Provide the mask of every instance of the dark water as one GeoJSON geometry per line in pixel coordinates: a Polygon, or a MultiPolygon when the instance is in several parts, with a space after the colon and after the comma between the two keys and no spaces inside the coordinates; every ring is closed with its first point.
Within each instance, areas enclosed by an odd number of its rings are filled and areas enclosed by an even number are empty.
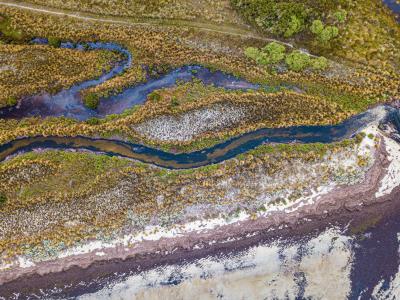
{"type": "MultiPolygon", "coordinates": [[[[170,168],[191,168],[219,162],[233,157],[256,147],[261,144],[271,142],[287,143],[294,142],[311,143],[315,142],[328,143],[350,137],[374,118],[367,112],[335,126],[306,126],[278,129],[264,129],[249,133],[208,149],[187,154],[173,154],[135,144],[118,141],[80,137],[39,137],[22,139],[0,146],[0,161],[11,155],[43,148],[50,149],[67,149],[90,150],[112,156],[128,157],[170,168]]],[[[83,106],[79,93],[83,89],[96,85],[118,75],[131,64],[132,58],[129,52],[117,45],[110,43],[88,43],[89,49],[104,49],[118,51],[125,54],[126,59],[100,78],[79,84],[68,90],[53,96],[46,94],[27,98],[18,107],[0,110],[0,118],[20,118],[30,116],[64,116],[82,120],[94,117],[103,117],[109,114],[120,113],[136,104],[141,104],[151,92],[157,89],[174,85],[177,79],[187,81],[195,77],[218,86],[235,89],[256,89],[260,87],[221,72],[213,72],[200,66],[189,66],[177,69],[157,79],[151,79],[144,84],[133,87],[110,99],[103,99],[97,111],[89,110],[83,106]]],[[[374,287],[383,279],[383,289],[387,289],[391,280],[399,270],[399,250],[400,216],[398,212],[389,217],[381,220],[375,226],[356,238],[354,245],[354,255],[351,276],[352,291],[348,299],[372,299],[371,293],[374,287]]],[[[79,287],[79,291],[65,294],[61,291],[53,292],[49,291],[49,295],[58,295],[64,298],[70,298],[100,289],[100,284],[94,289],[79,287]]],[[[385,0],[384,3],[395,13],[400,15],[400,5],[394,0],[385,0]]],[[[389,121],[395,123],[400,118],[390,108],[389,121]]],[[[63,43],[62,47],[75,47],[82,50],[84,45],[63,43]]],[[[303,299],[304,290],[300,290],[296,299],[303,299]]],[[[397,299],[398,295],[393,295],[388,299],[397,299]]],[[[299,280],[300,284],[308,284],[303,280],[299,280]]],[[[178,284],[174,280],[168,284],[178,284]]],[[[40,290],[37,286],[31,290],[40,290]]]]}
{"type": "MultiPolygon", "coordinates": [[[[150,93],[159,89],[175,86],[177,81],[187,82],[197,78],[207,85],[211,84],[217,87],[222,87],[229,90],[253,90],[268,87],[255,84],[220,71],[212,71],[209,69],[201,66],[191,65],[175,69],[155,79],[147,78],[146,82],[128,88],[121,93],[102,100],[96,110],[89,109],[84,105],[80,95],[81,90],[98,85],[119,75],[131,66],[133,57],[130,52],[118,44],[112,43],[97,42],[79,43],[63,42],[60,47],[64,48],[75,49],[79,51],[92,50],[99,49],[112,51],[116,51],[124,55],[125,59],[113,67],[111,71],[104,74],[96,79],[86,81],[75,85],[69,89],[63,90],[55,95],[51,95],[47,93],[27,97],[22,100],[18,105],[13,107],[0,109],[0,118],[11,119],[18,119],[35,116],[40,117],[58,117],[62,116],[79,120],[86,120],[93,117],[102,118],[111,114],[120,114],[135,105],[142,104],[150,93]]],[[[47,40],[37,38],[32,41],[36,44],[47,44],[47,40]]],[[[278,89],[286,87],[275,87],[278,89]]]]}
{"type": "Polygon", "coordinates": [[[371,294],[374,288],[383,280],[383,289],[387,290],[391,281],[399,270],[400,263],[399,254],[399,242],[398,235],[400,232],[400,221],[399,214],[388,219],[383,220],[376,226],[363,234],[356,243],[353,266],[351,275],[352,291],[350,299],[371,299],[371,294]]]}
{"type": "MultiPolygon", "coordinates": [[[[131,158],[163,167],[174,169],[185,169],[198,167],[221,162],[239,155],[266,143],[330,143],[342,140],[354,136],[362,127],[375,120],[376,116],[372,112],[368,111],[349,119],[338,125],[320,126],[302,126],[283,128],[267,128],[248,133],[232,139],[212,147],[191,153],[185,153],[175,154],[138,144],[115,140],[105,139],[97,139],[85,137],[35,137],[18,139],[6,144],[0,146],[0,161],[12,155],[40,149],[60,149],[87,150],[112,156],[131,158]]],[[[390,120],[397,111],[393,108],[385,107],[390,120]]]]}
{"type": "MultiPolygon", "coordinates": [[[[349,299],[372,299],[373,288],[383,281],[382,290],[387,290],[391,281],[399,271],[400,265],[399,246],[400,224],[400,218],[399,214],[393,214],[390,218],[381,220],[375,227],[369,230],[364,234],[362,239],[357,242],[357,246],[354,255],[354,261],[351,274],[352,290],[349,299]]],[[[384,0],[383,2],[389,7],[396,16],[397,21],[400,22],[400,2],[396,0],[384,0]]],[[[392,119],[393,126],[398,131],[391,135],[396,141],[400,143],[400,119],[399,114],[395,114],[392,119]]],[[[392,294],[387,299],[400,299],[400,295],[392,294]]],[[[400,202],[400,194],[396,200],[400,202]]]]}
{"type": "MultiPolygon", "coordinates": [[[[372,294],[375,287],[382,282],[381,290],[386,291],[389,287],[391,282],[400,270],[400,207],[399,209],[400,193],[393,197],[392,205],[396,206],[386,217],[378,211],[374,211],[374,216],[364,216],[365,222],[373,224],[372,226],[357,236],[355,244],[352,270],[351,275],[352,290],[349,299],[373,299],[372,294]]],[[[400,112],[398,109],[388,120],[381,125],[381,129],[386,132],[388,136],[400,143],[400,112]]],[[[380,299],[399,299],[400,295],[390,295],[390,298],[377,298],[380,299]]]]}
{"type": "Polygon", "coordinates": [[[397,1],[399,0],[383,0],[383,1],[391,10],[396,16],[397,20],[400,22],[400,2],[397,1]]]}

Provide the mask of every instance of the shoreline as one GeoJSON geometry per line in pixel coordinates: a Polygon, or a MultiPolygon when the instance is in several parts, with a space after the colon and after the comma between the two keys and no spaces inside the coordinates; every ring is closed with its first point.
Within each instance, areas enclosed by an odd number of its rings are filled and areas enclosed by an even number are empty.
{"type": "Polygon", "coordinates": [[[388,174],[386,170],[390,164],[387,158],[388,154],[381,143],[375,161],[362,182],[353,186],[339,186],[312,204],[303,206],[291,212],[276,212],[272,215],[254,220],[248,220],[218,227],[210,231],[190,233],[186,234],[181,237],[165,238],[155,241],[144,241],[130,248],[120,246],[115,248],[99,249],[86,254],[71,256],[52,261],[42,262],[33,267],[27,268],[17,268],[13,270],[5,271],[0,274],[0,294],[11,297],[14,291],[18,291],[22,296],[42,290],[48,290],[57,287],[63,288],[63,295],[74,296],[84,293],[97,291],[101,288],[112,278],[119,276],[112,274],[142,271],[162,265],[178,263],[216,254],[238,252],[260,243],[265,243],[281,237],[285,240],[301,239],[322,231],[328,227],[337,224],[344,227],[351,222],[351,226],[365,224],[365,216],[388,216],[400,210],[400,190],[399,185],[389,193],[375,200],[375,195],[379,188],[381,181],[388,174]],[[78,285],[81,281],[92,284],[86,286],[78,285]],[[67,284],[71,286],[65,288],[67,284]]]}
{"type": "MultiPolygon", "coordinates": [[[[276,246],[276,260],[285,265],[279,272],[268,270],[272,282],[289,297],[288,280],[293,280],[299,290],[296,298],[311,297],[311,289],[332,297],[331,290],[347,292],[348,299],[374,298],[389,291],[387,285],[397,285],[395,294],[400,295],[400,115],[399,84],[400,33],[396,26],[400,21],[400,1],[392,0],[327,7],[302,7],[312,12],[306,26],[289,39],[296,45],[264,37],[267,24],[258,24],[257,9],[230,3],[210,12],[208,4],[192,7],[179,3],[154,14],[153,7],[144,15],[123,5],[100,7],[95,12],[89,7],[70,8],[46,3],[31,4],[15,0],[0,0],[5,22],[4,36],[15,35],[63,37],[79,43],[81,50],[88,50],[82,39],[97,40],[93,43],[121,47],[127,56],[119,54],[115,64],[102,70],[102,75],[56,92],[27,96],[16,105],[8,108],[12,121],[5,121],[0,156],[3,166],[0,206],[5,203],[1,230],[0,299],[74,299],[86,296],[91,299],[116,298],[126,281],[130,284],[124,298],[141,298],[134,277],[142,277],[145,294],[153,294],[160,287],[172,290],[174,285],[189,285],[190,291],[196,291],[195,278],[205,287],[207,279],[216,279],[218,286],[232,270],[242,273],[246,252],[276,246]],[[267,67],[246,53],[249,46],[258,51],[267,42],[277,42],[284,50],[282,61],[267,67]],[[315,14],[321,14],[323,27],[335,27],[337,37],[329,48],[321,44],[311,25],[315,14]],[[309,70],[296,74],[290,71],[289,55],[297,53],[310,57],[309,70]],[[203,258],[213,260],[213,269],[223,270],[222,276],[205,269],[192,274],[178,270],[201,264],[203,258]],[[248,85],[257,86],[247,89],[262,90],[263,95],[227,95],[227,90],[245,90],[248,85]],[[328,67],[314,67],[318,53],[328,56],[328,67]],[[100,105],[91,111],[82,103],[92,98],[100,105]],[[234,265],[219,262],[232,256],[239,261],[234,265]],[[335,231],[326,243],[318,239],[329,231],[335,231]],[[55,116],[48,120],[30,119],[32,113],[40,117],[55,116]],[[186,79],[203,85],[183,87],[186,79]],[[219,108],[219,104],[235,106],[231,110],[219,108]],[[220,93],[205,85],[225,88],[220,93]],[[150,101],[149,105],[137,110],[142,101],[150,101]],[[272,96],[282,88],[283,97],[272,96]],[[357,47],[358,39],[366,44],[357,47]],[[137,63],[131,66],[133,54],[137,63]],[[158,276],[158,269],[167,276],[158,276]],[[189,105],[193,98],[200,101],[189,105]],[[390,108],[397,106],[395,115],[390,108]]],[[[249,261],[248,268],[268,269],[275,258],[262,252],[262,260],[249,261]]],[[[232,298],[242,288],[235,278],[230,283],[232,298]]],[[[265,286],[252,290],[275,289],[264,280],[258,281],[265,286]]],[[[140,11],[147,12],[147,5],[139,4],[140,11]]],[[[215,289],[220,299],[225,294],[215,289]]]]}
{"type": "Polygon", "coordinates": [[[281,144],[298,143],[302,144],[321,143],[325,144],[332,143],[337,143],[355,136],[369,125],[378,122],[385,118],[384,114],[390,115],[391,106],[379,105],[374,108],[370,109],[365,112],[355,115],[336,125],[305,125],[271,128],[263,128],[241,134],[222,141],[210,147],[188,153],[182,152],[167,152],[159,148],[144,144],[134,143],[122,140],[117,140],[102,138],[95,138],[77,135],[73,137],[53,136],[44,136],[22,137],[0,145],[0,162],[18,155],[37,150],[50,150],[89,151],[96,154],[104,154],[117,157],[132,159],[168,169],[192,169],[222,162],[228,160],[264,144],[281,144]]]}

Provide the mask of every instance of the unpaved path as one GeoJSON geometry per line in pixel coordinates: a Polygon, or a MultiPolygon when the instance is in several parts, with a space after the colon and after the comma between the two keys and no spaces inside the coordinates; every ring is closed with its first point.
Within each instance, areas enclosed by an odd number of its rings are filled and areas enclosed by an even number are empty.
{"type": "Polygon", "coordinates": [[[252,31],[247,27],[231,26],[183,20],[171,19],[150,19],[109,16],[101,16],[90,13],[79,12],[63,9],[46,7],[32,4],[18,1],[0,1],[0,5],[22,9],[42,13],[61,16],[66,16],[77,19],[106,23],[130,25],[156,25],[180,27],[182,26],[196,29],[202,31],[210,32],[247,38],[251,38],[269,42],[274,41],[282,44],[290,48],[295,48],[292,44],[269,38],[264,37],[252,31]]]}

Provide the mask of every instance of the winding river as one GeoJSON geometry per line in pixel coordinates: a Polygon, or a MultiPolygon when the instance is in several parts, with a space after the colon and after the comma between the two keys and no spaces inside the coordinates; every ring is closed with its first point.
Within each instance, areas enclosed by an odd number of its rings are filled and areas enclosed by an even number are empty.
{"type": "MultiPolygon", "coordinates": [[[[40,136],[17,139],[0,146],[0,162],[14,155],[37,150],[49,149],[80,150],[133,159],[171,169],[183,169],[194,168],[221,162],[253,149],[260,145],[267,143],[329,143],[339,141],[353,136],[364,126],[376,120],[377,116],[371,110],[351,118],[338,125],[322,126],[300,126],[284,128],[266,128],[244,134],[212,147],[197,152],[175,154],[138,144],[118,140],[94,138],[80,136],[74,137],[40,136]]],[[[86,81],[53,95],[47,94],[36,95],[24,99],[16,106],[0,110],[0,118],[14,118],[19,119],[31,116],[46,117],[50,116],[57,117],[62,116],[82,120],[86,120],[93,117],[102,118],[109,114],[119,114],[135,105],[142,104],[150,93],[158,89],[174,86],[177,80],[184,81],[189,81],[197,78],[206,84],[210,84],[227,89],[256,89],[269,88],[254,84],[219,71],[213,72],[202,66],[185,66],[174,70],[156,79],[148,79],[145,83],[131,87],[119,94],[106,99],[101,99],[99,107],[95,110],[88,109],[83,103],[79,93],[84,89],[100,84],[118,75],[131,66],[132,62],[132,57],[129,51],[119,45],[112,43],[96,42],[84,44],[74,44],[70,42],[63,42],[60,47],[75,49],[79,51],[99,49],[120,52],[125,58],[108,72],[96,79],[86,81]]],[[[395,109],[387,107],[381,107],[391,120],[395,114],[395,109]]],[[[47,44],[47,39],[34,39],[33,44],[47,44]]],[[[280,86],[278,88],[288,88],[280,86]]]]}
{"type": "MultiPolygon", "coordinates": [[[[286,128],[262,129],[239,136],[215,146],[191,153],[174,154],[137,144],[116,140],[81,137],[45,137],[41,136],[17,139],[6,144],[0,145],[0,161],[21,153],[44,149],[58,149],[85,150],[108,155],[130,158],[172,169],[184,169],[198,167],[227,160],[265,143],[290,143],[294,142],[309,143],[329,143],[342,140],[353,136],[363,128],[372,122],[377,122],[383,125],[391,123],[400,129],[400,110],[387,106],[381,106],[348,119],[341,124],[330,126],[302,126],[286,128]]],[[[76,48],[78,52],[87,49],[101,49],[118,51],[126,57],[109,72],[96,79],[87,81],[54,95],[44,94],[26,98],[18,106],[0,110],[0,118],[20,118],[32,116],[63,116],[81,120],[97,117],[102,118],[109,114],[121,113],[128,108],[144,102],[148,94],[157,89],[173,86],[177,80],[190,81],[194,76],[207,84],[211,83],[229,89],[258,89],[262,87],[220,72],[214,72],[199,66],[188,66],[177,69],[156,79],[149,79],[146,83],[127,89],[122,93],[107,99],[102,99],[99,108],[95,110],[87,109],[82,103],[79,93],[83,89],[97,85],[116,76],[131,66],[132,58],[129,51],[118,45],[111,43],[90,43],[86,46],[82,44],[62,43],[61,47],[76,48]]],[[[368,229],[358,240],[355,235],[353,260],[354,264],[351,274],[352,291],[347,299],[371,299],[370,294],[377,283],[381,282],[386,290],[398,271],[400,224],[398,212],[392,216],[385,218],[374,227],[368,229]]],[[[98,290],[104,284],[102,280],[98,284],[93,279],[94,287],[81,281],[74,287],[75,277],[72,272],[71,286],[74,296],[98,290]]],[[[393,0],[387,0],[384,2],[396,12],[400,14],[400,5],[393,0]]],[[[122,279],[129,269],[129,264],[118,263],[122,279]]],[[[33,289],[34,283],[40,282],[41,276],[29,282],[33,289]]],[[[55,289],[50,290],[49,294],[65,292],[55,289]]],[[[163,285],[177,285],[170,280],[163,285]]],[[[298,251],[306,252],[307,248],[301,246],[298,251]]],[[[246,269],[240,264],[240,272],[245,273],[246,269]]],[[[45,43],[48,41],[37,39],[35,43],[45,43]]],[[[299,295],[304,295],[304,286],[299,291],[299,295]]],[[[299,280],[298,286],[307,284],[299,280]]],[[[101,279],[107,278],[102,272],[101,279]]],[[[106,271],[111,270],[109,264],[106,271]]],[[[97,278],[92,272],[90,276],[97,278]]],[[[26,282],[22,284],[29,287],[26,282]]]]}
{"type": "Polygon", "coordinates": [[[400,2],[397,0],[384,0],[383,2],[388,6],[391,11],[395,14],[398,21],[399,23],[400,21],[400,2]]]}
{"type": "MultiPolygon", "coordinates": [[[[192,168],[220,162],[229,159],[265,143],[289,143],[293,142],[310,143],[320,142],[329,143],[351,137],[364,126],[376,118],[372,112],[366,112],[345,121],[341,124],[332,126],[304,126],[285,128],[263,129],[248,133],[207,149],[191,153],[175,154],[165,152],[142,145],[110,139],[97,139],[85,137],[45,137],[41,136],[18,139],[0,146],[0,162],[12,155],[40,149],[64,149],[87,150],[112,156],[117,156],[135,159],[167,168],[192,168]]],[[[227,89],[258,89],[267,88],[219,71],[214,72],[204,67],[194,65],[178,68],[157,78],[147,78],[146,82],[126,89],[121,93],[102,100],[96,110],[89,109],[83,104],[80,94],[82,90],[98,85],[121,74],[132,65],[132,55],[126,48],[114,43],[98,42],[78,43],[64,42],[59,46],[80,51],[100,49],[122,53],[124,59],[118,63],[108,72],[99,77],[73,86],[54,95],[46,93],[27,97],[16,106],[0,109],[0,118],[7,119],[20,119],[33,116],[46,117],[67,117],[83,121],[94,117],[103,118],[111,114],[119,114],[136,105],[143,104],[149,94],[156,90],[174,86],[178,80],[187,82],[196,78],[204,83],[227,89]]],[[[394,0],[383,1],[395,14],[400,15],[400,4],[394,0]]],[[[398,119],[398,112],[391,108],[385,107],[389,117],[386,121],[398,119]]],[[[46,39],[37,38],[32,41],[33,44],[48,44],[46,39]]],[[[279,86],[274,88],[289,88],[279,86]]]]}
{"type": "MultiPolygon", "coordinates": [[[[217,87],[221,87],[232,90],[245,90],[249,89],[253,90],[263,88],[259,85],[251,83],[220,71],[213,72],[207,68],[195,65],[186,66],[178,68],[156,78],[147,78],[146,82],[127,88],[123,92],[105,99],[101,99],[98,108],[94,110],[88,108],[84,105],[79,92],[85,89],[96,86],[121,74],[132,65],[132,55],[128,50],[117,44],[113,43],[96,42],[80,43],[63,42],[59,47],[80,51],[102,49],[100,50],[117,51],[123,55],[124,59],[117,64],[108,72],[96,79],[90,80],[77,84],[54,95],[46,93],[32,96],[24,98],[18,105],[11,107],[0,109],[0,118],[9,119],[20,119],[26,117],[60,117],[62,116],[83,121],[95,117],[100,119],[112,114],[120,114],[135,105],[143,104],[149,94],[156,90],[171,87],[175,85],[177,81],[186,82],[190,81],[196,78],[200,80],[205,84],[212,84],[217,87]]],[[[31,42],[34,44],[48,44],[47,39],[36,38],[31,42]]]]}
{"type": "MultiPolygon", "coordinates": [[[[284,128],[266,128],[244,134],[212,147],[197,152],[175,154],[142,145],[117,140],[88,138],[83,136],[73,137],[58,137],[54,136],[46,137],[41,136],[18,139],[0,146],[0,161],[13,155],[43,149],[60,149],[83,150],[114,156],[129,158],[171,169],[186,169],[199,167],[224,161],[255,148],[266,143],[290,143],[294,142],[307,143],[329,143],[339,141],[353,136],[364,126],[377,120],[376,112],[369,111],[351,118],[338,125],[326,126],[300,126],[284,128]]],[[[386,121],[393,120],[398,111],[388,107],[381,108],[386,110],[386,121]]]]}

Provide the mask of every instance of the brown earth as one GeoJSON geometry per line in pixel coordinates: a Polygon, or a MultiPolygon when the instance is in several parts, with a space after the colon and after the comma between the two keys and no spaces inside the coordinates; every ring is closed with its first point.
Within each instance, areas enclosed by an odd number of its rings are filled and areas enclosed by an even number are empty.
{"type": "Polygon", "coordinates": [[[386,217],[400,212],[400,187],[395,188],[390,194],[375,200],[375,194],[386,173],[386,169],[389,164],[383,143],[376,152],[376,159],[374,164],[367,173],[364,180],[359,184],[351,186],[341,186],[323,196],[313,204],[302,206],[292,212],[276,212],[271,215],[255,220],[242,221],[231,225],[222,226],[213,230],[191,233],[175,238],[163,238],[157,241],[146,241],[136,244],[131,248],[121,247],[99,250],[86,254],[72,256],[56,260],[39,263],[29,268],[17,268],[0,273],[0,295],[10,297],[14,291],[25,295],[57,286],[63,289],[63,295],[72,296],[98,290],[118,273],[125,273],[141,271],[161,265],[174,264],[207,256],[241,251],[260,243],[267,243],[278,238],[286,240],[293,240],[302,239],[322,231],[326,228],[333,225],[344,226],[350,223],[352,228],[363,224],[367,220],[378,216],[381,220],[386,217]],[[98,251],[105,252],[104,256],[94,255],[98,251]],[[86,285],[77,285],[84,281],[86,285]],[[68,288],[64,287],[68,283],[68,288]]]}

